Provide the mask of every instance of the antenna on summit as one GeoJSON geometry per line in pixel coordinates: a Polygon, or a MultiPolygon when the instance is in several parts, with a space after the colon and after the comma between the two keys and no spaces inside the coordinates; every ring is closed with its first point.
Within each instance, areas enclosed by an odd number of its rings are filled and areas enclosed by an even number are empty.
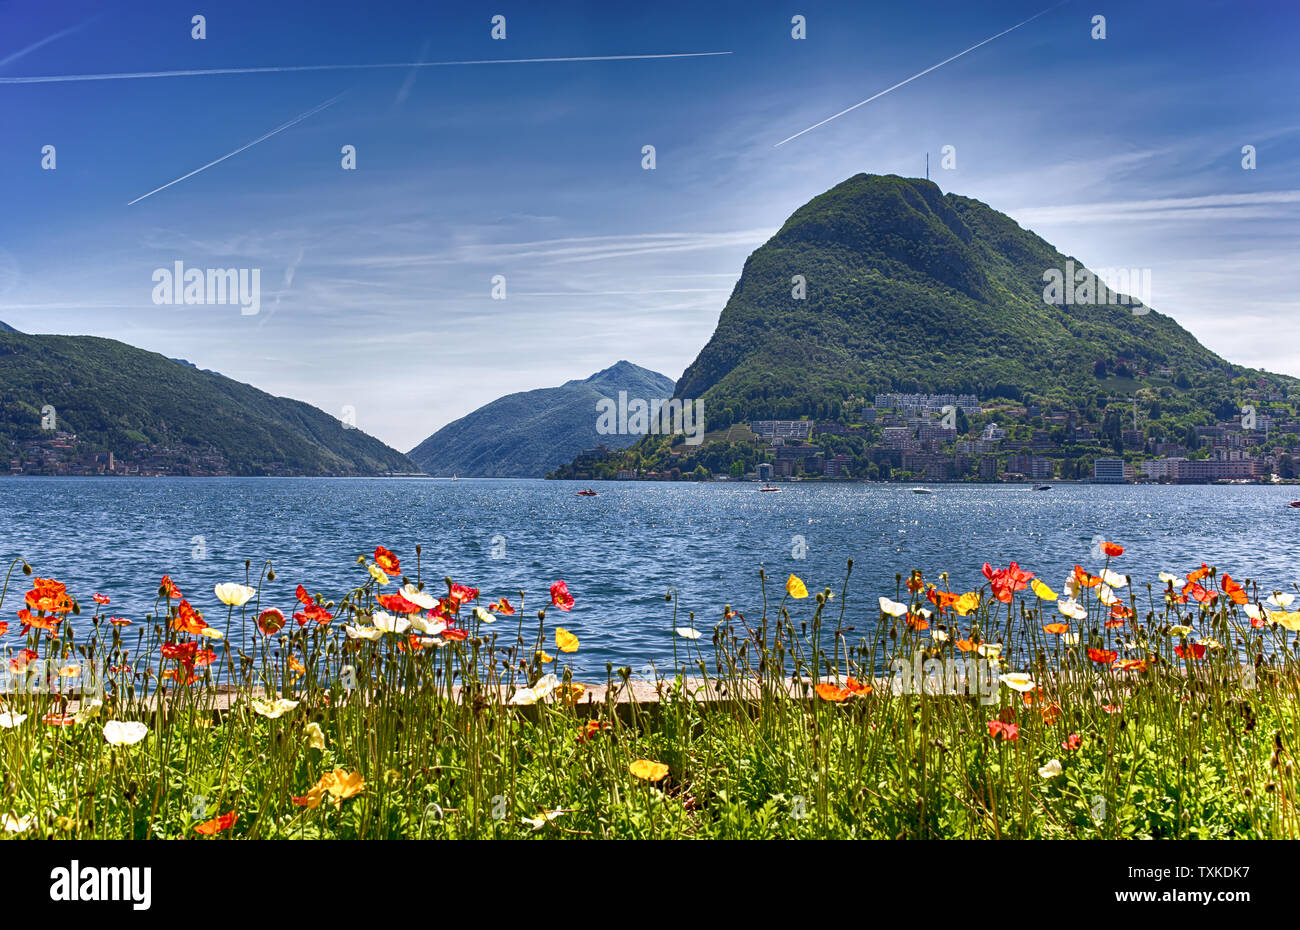
{"type": "Polygon", "coordinates": [[[929,181],[929,155],[927,150],[926,157],[926,180],[929,181]]]}

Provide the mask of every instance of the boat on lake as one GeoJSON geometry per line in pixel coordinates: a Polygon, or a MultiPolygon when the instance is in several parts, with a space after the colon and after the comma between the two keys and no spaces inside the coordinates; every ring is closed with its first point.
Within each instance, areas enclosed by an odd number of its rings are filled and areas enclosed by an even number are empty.
{"type": "Polygon", "coordinates": [[[933,490],[928,488],[922,487],[914,487],[909,490],[913,493],[918,494],[932,494],[935,492],[933,490]]]}
{"type": "Polygon", "coordinates": [[[597,492],[591,489],[585,489],[577,492],[577,496],[587,496],[592,497],[597,496],[597,492]]]}
{"type": "Polygon", "coordinates": [[[757,490],[764,492],[780,492],[782,489],[778,487],[772,486],[770,484],[762,487],[757,490]]]}

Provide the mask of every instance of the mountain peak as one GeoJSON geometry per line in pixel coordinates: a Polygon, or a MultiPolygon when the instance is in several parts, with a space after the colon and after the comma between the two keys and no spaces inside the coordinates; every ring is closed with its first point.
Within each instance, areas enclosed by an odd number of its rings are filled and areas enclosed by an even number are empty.
{"type": "Polygon", "coordinates": [[[1044,301],[1046,273],[1084,266],[983,202],[942,191],[926,179],[864,173],[848,178],[797,209],[770,240],[750,255],[709,342],[679,380],[676,395],[707,400],[711,426],[751,419],[828,415],[852,393],[951,392],[1017,399],[1029,395],[1063,402],[1095,397],[1101,384],[1094,372],[1121,365],[1125,370],[1181,372],[1200,395],[1217,397],[1238,370],[1204,347],[1166,315],[1100,298],[1057,305],[1044,301]]]}
{"type": "Polygon", "coordinates": [[[9,325],[2,321],[0,321],[0,332],[5,332],[22,334],[18,330],[9,325]]]}

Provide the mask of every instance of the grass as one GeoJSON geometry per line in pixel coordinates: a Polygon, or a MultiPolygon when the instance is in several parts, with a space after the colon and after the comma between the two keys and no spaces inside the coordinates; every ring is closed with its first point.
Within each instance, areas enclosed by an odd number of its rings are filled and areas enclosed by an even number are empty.
{"type": "MultiPolygon", "coordinates": [[[[848,582],[810,595],[797,577],[751,618],[718,604],[713,627],[680,616],[675,592],[666,593],[664,635],[674,642],[674,668],[657,678],[655,701],[614,699],[632,672],[609,667],[605,682],[576,683],[565,660],[582,646],[562,626],[569,595],[560,581],[542,611],[493,600],[447,579],[434,596],[422,582],[419,551],[408,586],[395,556],[380,548],[374,560],[358,559],[358,585],[334,603],[299,588],[295,619],[268,608],[271,565],[197,603],[229,602],[208,621],[164,578],[153,615],[128,625],[110,621],[109,604],[96,604],[93,616],[57,582],[35,578],[18,619],[26,651],[13,654],[0,722],[5,838],[861,838],[1290,838],[1300,835],[1293,751],[1297,737],[1296,615],[1279,596],[1204,568],[1183,579],[1123,584],[1109,559],[1096,576],[1078,569],[1060,596],[1017,568],[988,570],[989,584],[960,598],[940,579],[895,577],[878,609],[845,604],[848,582]]],[[[8,569],[0,608],[9,594],[19,559],[8,569]]]]}

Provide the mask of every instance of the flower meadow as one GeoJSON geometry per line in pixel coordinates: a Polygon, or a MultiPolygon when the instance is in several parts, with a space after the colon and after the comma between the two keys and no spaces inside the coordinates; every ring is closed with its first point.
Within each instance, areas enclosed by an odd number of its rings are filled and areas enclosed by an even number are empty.
{"type": "Polygon", "coordinates": [[[1018,564],[983,567],[984,585],[972,591],[949,590],[947,576],[897,575],[869,607],[846,602],[852,561],[837,585],[813,592],[794,574],[780,588],[760,571],[763,598],[748,615],[725,604],[685,612],[674,590],[665,593],[663,635],[673,642],[674,664],[638,686],[630,668],[608,667],[602,681],[576,681],[567,659],[581,649],[581,596],[557,579],[538,608],[523,592],[486,592],[449,578],[426,583],[420,549],[400,556],[381,546],[356,561],[356,586],[334,600],[278,579],[270,563],[201,594],[183,591],[184,579],[162,576],[150,614],[117,617],[112,596],[94,591],[86,601],[18,558],[9,566],[0,599],[9,651],[0,712],[0,835],[6,839],[479,838],[1288,838],[1298,836],[1296,764],[1299,617],[1291,594],[1203,565],[1142,580],[1124,573],[1124,547],[1106,542],[1102,564],[1076,568],[1055,586],[1018,564]]]}

